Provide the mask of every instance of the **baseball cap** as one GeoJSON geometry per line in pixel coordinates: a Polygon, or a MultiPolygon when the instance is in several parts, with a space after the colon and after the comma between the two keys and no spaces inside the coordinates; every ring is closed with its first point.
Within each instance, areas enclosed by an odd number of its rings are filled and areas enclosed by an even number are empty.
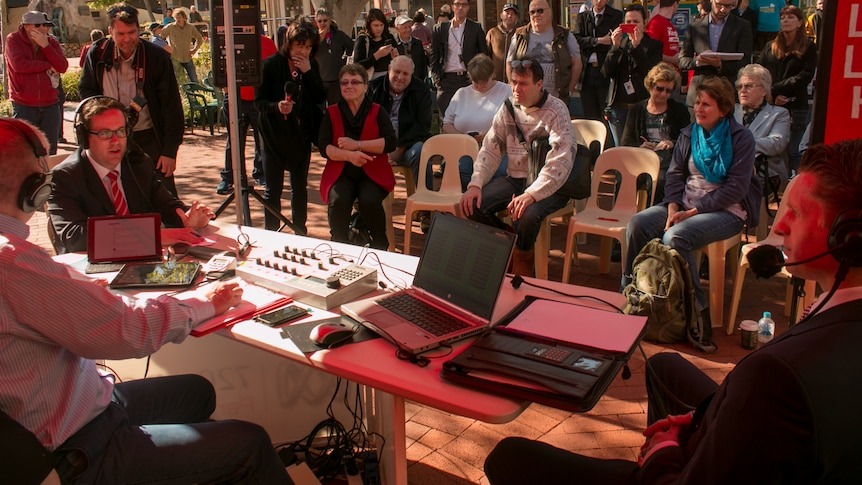
{"type": "Polygon", "coordinates": [[[37,11],[29,11],[24,13],[22,17],[22,24],[26,25],[41,24],[49,24],[54,27],[54,23],[49,18],[46,13],[41,12],[37,11]]]}
{"type": "Polygon", "coordinates": [[[148,29],[151,33],[152,32],[159,28],[164,26],[161,23],[157,22],[152,22],[148,25],[148,29]]]}
{"type": "Polygon", "coordinates": [[[509,4],[505,4],[503,8],[503,11],[511,9],[515,11],[517,15],[518,13],[519,15],[519,9],[517,5],[515,4],[507,3],[509,4]]]}
{"type": "Polygon", "coordinates": [[[396,18],[395,23],[396,26],[400,26],[408,22],[412,22],[412,19],[405,15],[401,15],[396,18]]]}

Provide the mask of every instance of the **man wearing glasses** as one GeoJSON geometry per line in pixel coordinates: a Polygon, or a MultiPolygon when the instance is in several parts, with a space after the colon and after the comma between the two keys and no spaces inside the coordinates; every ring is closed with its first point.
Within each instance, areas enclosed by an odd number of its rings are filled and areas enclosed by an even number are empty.
{"type": "Polygon", "coordinates": [[[199,228],[207,225],[214,213],[206,206],[196,201],[188,208],[168,191],[156,176],[152,166],[144,154],[134,143],[128,144],[129,127],[124,105],[113,98],[102,96],[83,102],[79,109],[80,115],[76,127],[79,149],[53,170],[53,188],[48,205],[57,253],[87,251],[87,218],[96,216],[125,215],[158,212],[164,226],[199,228]]]}
{"type": "Polygon", "coordinates": [[[49,144],[49,154],[56,154],[62,118],[62,106],[59,101],[60,74],[67,71],[68,62],[58,41],[48,34],[54,25],[45,13],[36,11],[28,11],[23,15],[21,24],[18,29],[7,36],[6,41],[5,59],[9,77],[9,95],[12,101],[13,117],[25,120],[36,126],[47,136],[49,144]]]}
{"type": "MultiPolygon", "coordinates": [[[[582,66],[580,49],[573,35],[566,29],[552,23],[552,12],[547,0],[533,0],[529,5],[530,23],[516,30],[510,46],[507,61],[528,56],[538,60],[544,72],[544,89],[552,95],[558,97],[568,106],[570,93],[574,91],[580,76],[582,66]]],[[[512,70],[509,64],[507,71],[512,70]]]]}
{"type": "Polygon", "coordinates": [[[135,143],[150,157],[167,189],[175,195],[177,194],[173,176],[176,166],[177,151],[182,142],[184,127],[184,117],[182,105],[170,55],[163,49],[150,42],[139,39],[138,11],[125,3],[111,5],[108,10],[110,40],[106,38],[94,44],[88,54],[79,84],[79,93],[82,99],[98,95],[105,95],[116,99],[137,113],[137,121],[132,126],[135,143]]]}
{"type": "Polygon", "coordinates": [[[724,77],[732,84],[736,81],[738,71],[750,62],[752,50],[752,35],[749,22],[735,15],[729,15],[735,6],[734,0],[711,0],[712,11],[704,17],[692,21],[680,52],[679,67],[683,70],[694,70],[694,74],[689,84],[686,102],[693,117],[693,110],[696,94],[696,88],[704,77],[712,75],[724,77]],[[741,53],[741,58],[737,60],[722,59],[714,53],[741,53]]]}
{"type": "Polygon", "coordinates": [[[511,215],[514,231],[518,235],[512,261],[512,273],[524,276],[534,276],[534,246],[543,219],[566,204],[569,197],[556,193],[567,180],[573,166],[573,134],[568,107],[563,102],[543,89],[544,68],[534,59],[528,57],[511,61],[510,80],[514,103],[511,115],[506,103],[500,108],[486,136],[473,167],[473,174],[460,203],[462,213],[472,220],[503,229],[507,227],[496,214],[506,208],[511,215]],[[549,149],[544,164],[532,183],[528,183],[530,160],[529,146],[533,139],[548,136],[549,149]],[[508,155],[507,175],[492,180],[504,154],[508,155]],[[525,137],[525,143],[519,142],[518,127],[525,137]]]}
{"type": "Polygon", "coordinates": [[[434,28],[432,36],[430,62],[433,81],[438,90],[437,102],[441,118],[445,112],[451,99],[459,88],[468,86],[470,82],[466,70],[467,63],[478,53],[488,54],[484,31],[479,23],[467,18],[470,6],[469,0],[455,0],[452,4],[454,16],[450,22],[438,23],[434,28]]]}

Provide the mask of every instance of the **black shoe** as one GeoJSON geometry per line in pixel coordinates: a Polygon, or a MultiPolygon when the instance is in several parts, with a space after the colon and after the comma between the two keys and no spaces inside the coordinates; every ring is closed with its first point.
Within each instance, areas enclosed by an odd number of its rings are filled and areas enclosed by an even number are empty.
{"type": "Polygon", "coordinates": [[[698,328],[703,330],[704,335],[702,338],[697,329],[689,329],[688,333],[688,339],[693,346],[698,350],[708,354],[716,353],[717,349],[717,345],[706,337],[708,335],[712,335],[711,319],[709,311],[709,308],[704,308],[698,317],[698,328]]]}
{"type": "Polygon", "coordinates": [[[428,230],[430,228],[431,218],[431,213],[427,211],[422,211],[419,215],[420,229],[424,235],[428,230]]]}
{"type": "Polygon", "coordinates": [[[433,175],[436,178],[443,178],[446,163],[443,161],[434,172],[433,175]]]}
{"type": "Polygon", "coordinates": [[[264,178],[262,177],[258,177],[260,178],[255,178],[255,182],[263,189],[267,188],[266,187],[266,182],[264,178]]]}
{"type": "Polygon", "coordinates": [[[615,241],[612,250],[610,258],[611,263],[612,262],[620,262],[621,260],[621,244],[617,241],[615,241]]]}
{"type": "Polygon", "coordinates": [[[233,192],[233,184],[225,180],[222,180],[217,187],[216,192],[220,195],[226,195],[233,192]]]}

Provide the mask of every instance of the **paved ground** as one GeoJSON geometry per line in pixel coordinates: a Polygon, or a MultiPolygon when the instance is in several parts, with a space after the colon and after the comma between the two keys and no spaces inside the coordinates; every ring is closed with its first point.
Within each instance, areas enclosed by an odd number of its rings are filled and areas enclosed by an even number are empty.
{"type": "MultiPolygon", "coordinates": [[[[492,425],[445,413],[413,403],[407,405],[408,477],[411,484],[424,485],[487,483],[482,468],[483,459],[499,440],[507,436],[521,436],[541,440],[562,448],[597,457],[634,459],[643,441],[641,433],[646,424],[646,398],[643,357],[637,352],[630,362],[632,376],[628,381],[618,377],[596,407],[588,413],[574,414],[539,405],[532,405],[517,419],[505,425],[492,425]]],[[[224,159],[225,130],[210,137],[208,130],[195,129],[194,134],[187,132],[178,157],[177,187],[184,201],[200,200],[214,208],[225,199],[215,193],[224,159]]],[[[738,334],[729,337],[716,328],[719,351],[712,355],[701,354],[687,344],[669,345],[643,344],[644,351],[649,355],[665,350],[680,352],[719,382],[747,352],[740,347],[738,334]]],[[[786,329],[788,319],[784,316],[785,280],[756,281],[749,273],[737,320],[757,319],[763,310],[772,311],[779,331],[786,329]]],[[[612,263],[609,275],[598,275],[598,239],[590,237],[587,245],[580,247],[580,267],[571,278],[574,284],[617,291],[620,277],[620,263],[612,263]]],[[[311,236],[328,239],[326,210],[317,190],[324,159],[314,153],[309,178],[309,214],[308,229],[311,236]]],[[[553,226],[550,263],[550,280],[560,281],[567,226],[559,223],[553,226]]],[[[403,248],[405,194],[403,181],[399,177],[393,215],[397,247],[403,248]]],[[[39,213],[31,220],[32,240],[50,249],[44,215],[39,213]]],[[[253,225],[263,227],[261,207],[252,199],[251,206],[253,225]]],[[[425,239],[414,224],[413,253],[417,254],[425,239]]],[[[67,106],[66,137],[72,139],[71,121],[74,104],[67,106]]],[[[732,279],[729,266],[725,289],[726,315],[729,304],[732,279]]],[[[235,211],[232,204],[220,217],[235,220],[235,211]]],[[[289,217],[289,203],[285,191],[284,213],[289,217]]],[[[252,153],[248,147],[249,166],[252,153]]]]}

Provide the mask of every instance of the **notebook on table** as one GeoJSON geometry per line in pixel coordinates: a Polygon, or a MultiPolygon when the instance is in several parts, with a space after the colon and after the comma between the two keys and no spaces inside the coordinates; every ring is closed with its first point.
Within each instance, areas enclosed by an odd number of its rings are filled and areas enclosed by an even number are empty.
{"type": "Polygon", "coordinates": [[[437,213],[432,221],[414,279],[412,287],[392,294],[342,305],[341,311],[407,352],[416,354],[481,333],[490,326],[491,319],[515,243],[515,235],[489,226],[459,218],[449,214],[437,213]]]}
{"type": "Polygon", "coordinates": [[[161,234],[161,221],[158,213],[123,216],[114,216],[92,217],[88,218],[88,263],[86,273],[95,273],[119,271],[125,263],[134,262],[158,262],[162,260],[161,234]]]}

